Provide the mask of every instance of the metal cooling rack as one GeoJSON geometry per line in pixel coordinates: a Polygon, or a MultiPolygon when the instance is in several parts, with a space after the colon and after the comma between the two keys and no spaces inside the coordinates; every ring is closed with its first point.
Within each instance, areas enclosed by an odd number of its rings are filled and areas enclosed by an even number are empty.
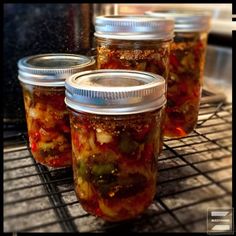
{"type": "Polygon", "coordinates": [[[4,130],[4,228],[4,232],[207,232],[207,208],[219,207],[232,208],[232,105],[222,101],[222,97],[212,99],[212,95],[206,92],[205,96],[209,96],[211,103],[204,99],[201,105],[197,127],[193,133],[187,137],[179,139],[165,139],[163,151],[159,159],[159,167],[158,189],[155,199],[149,208],[145,211],[143,215],[132,221],[124,223],[109,223],[88,214],[81,207],[74,193],[72,172],[70,168],[62,169],[51,169],[35,163],[28,146],[27,133],[10,129],[4,130]]]}

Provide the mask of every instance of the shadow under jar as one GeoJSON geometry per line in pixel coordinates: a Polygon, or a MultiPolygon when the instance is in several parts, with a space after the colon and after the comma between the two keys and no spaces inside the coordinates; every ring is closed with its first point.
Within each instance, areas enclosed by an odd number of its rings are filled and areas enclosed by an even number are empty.
{"type": "Polygon", "coordinates": [[[172,41],[169,61],[170,65],[169,70],[169,74],[167,86],[167,100],[166,115],[164,129],[164,137],[182,137],[186,136],[193,131],[197,123],[203,80],[204,70],[208,31],[210,26],[210,13],[204,13],[183,11],[177,12],[173,11],[161,12],[156,12],[146,12],[147,15],[155,17],[172,17],[175,21],[175,30],[174,28],[175,35],[173,43],[172,41]]]}
{"type": "Polygon", "coordinates": [[[136,71],[124,70],[97,70],[93,71],[77,73],[66,80],[66,96],[65,101],[69,110],[72,139],[73,171],[74,177],[75,191],[82,206],[86,211],[107,221],[121,221],[134,218],[142,213],[151,203],[156,192],[157,165],[157,155],[160,148],[162,137],[163,113],[166,101],[165,92],[165,82],[164,78],[155,74],[136,71]]]}
{"type": "Polygon", "coordinates": [[[72,165],[71,144],[71,139],[69,117],[64,101],[65,95],[65,79],[69,76],[77,72],[93,68],[95,61],[91,58],[80,55],[68,54],[41,54],[23,58],[18,63],[18,78],[20,81],[23,91],[24,102],[25,108],[28,133],[31,150],[33,156],[36,161],[41,164],[52,167],[64,167],[72,165]]]}

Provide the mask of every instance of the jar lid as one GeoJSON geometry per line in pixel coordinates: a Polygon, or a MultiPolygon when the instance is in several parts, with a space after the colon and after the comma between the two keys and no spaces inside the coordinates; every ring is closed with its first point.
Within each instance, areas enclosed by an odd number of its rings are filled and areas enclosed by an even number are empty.
{"type": "Polygon", "coordinates": [[[93,34],[97,37],[106,38],[116,39],[131,40],[147,40],[160,39],[169,40],[173,38],[174,21],[171,19],[167,19],[163,17],[155,18],[143,15],[135,15],[131,16],[119,15],[107,15],[105,16],[99,16],[95,18],[95,31],[97,31],[93,34]]]}
{"type": "Polygon", "coordinates": [[[156,74],[131,70],[115,70],[106,69],[102,70],[96,70],[77,73],[66,79],[65,85],[66,89],[65,93],[66,95],[65,102],[67,106],[77,111],[106,115],[118,115],[135,114],[155,110],[163,106],[166,102],[165,94],[166,90],[165,82],[164,78],[156,74]]]}
{"type": "Polygon", "coordinates": [[[25,83],[34,85],[51,87],[52,86],[64,86],[66,78],[71,75],[77,72],[92,69],[95,64],[95,60],[93,58],[81,55],[73,54],[55,53],[50,54],[41,54],[22,58],[18,62],[18,76],[19,80],[25,83]]]}
{"type": "Polygon", "coordinates": [[[149,16],[156,17],[163,17],[170,18],[174,19],[175,23],[174,30],[176,32],[193,32],[204,31],[208,31],[210,27],[210,23],[211,15],[209,12],[205,12],[193,11],[195,12],[189,11],[148,11],[144,13],[149,16]]]}

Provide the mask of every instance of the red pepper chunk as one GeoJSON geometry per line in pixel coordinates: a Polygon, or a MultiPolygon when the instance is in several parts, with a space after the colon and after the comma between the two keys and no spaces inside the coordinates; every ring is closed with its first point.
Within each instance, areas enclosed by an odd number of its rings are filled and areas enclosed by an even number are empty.
{"type": "Polygon", "coordinates": [[[49,166],[55,167],[59,167],[70,166],[71,164],[71,156],[70,152],[66,152],[61,154],[56,158],[55,157],[47,159],[46,162],[49,166]]]}
{"type": "Polygon", "coordinates": [[[63,124],[62,127],[63,132],[68,133],[70,132],[70,129],[67,125],[63,124]]]}
{"type": "Polygon", "coordinates": [[[36,142],[38,142],[40,140],[41,136],[39,132],[37,131],[33,132],[29,132],[31,133],[29,134],[31,139],[36,142]]]}
{"type": "Polygon", "coordinates": [[[78,134],[75,132],[73,133],[72,134],[72,138],[74,145],[75,149],[78,151],[80,151],[81,147],[83,147],[83,146],[79,140],[78,134]]]}
{"type": "Polygon", "coordinates": [[[171,65],[175,68],[176,68],[180,65],[179,61],[178,61],[176,56],[174,54],[170,54],[169,61],[170,59],[170,65],[171,65]]]}
{"type": "Polygon", "coordinates": [[[187,134],[184,130],[184,129],[180,127],[176,127],[175,132],[176,130],[176,132],[179,137],[183,137],[187,135],[187,134]]]}
{"type": "Polygon", "coordinates": [[[37,146],[35,142],[31,142],[31,146],[30,144],[32,152],[35,152],[37,150],[37,146]]]}

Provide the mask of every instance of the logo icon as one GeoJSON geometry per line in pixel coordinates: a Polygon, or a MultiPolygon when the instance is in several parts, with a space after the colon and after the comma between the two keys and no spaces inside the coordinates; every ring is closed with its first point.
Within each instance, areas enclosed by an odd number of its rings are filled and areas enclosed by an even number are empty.
{"type": "Polygon", "coordinates": [[[210,234],[233,234],[234,231],[233,226],[233,208],[212,208],[207,210],[207,233],[210,234]]]}

